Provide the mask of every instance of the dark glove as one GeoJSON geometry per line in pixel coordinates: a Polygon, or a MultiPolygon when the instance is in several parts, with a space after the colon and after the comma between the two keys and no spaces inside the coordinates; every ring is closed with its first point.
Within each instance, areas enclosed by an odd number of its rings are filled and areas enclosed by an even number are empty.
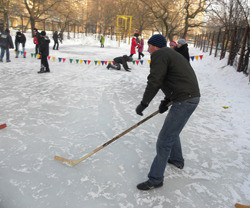
{"type": "Polygon", "coordinates": [[[142,114],[143,110],[144,110],[149,106],[141,102],[137,107],[136,109],[136,113],[139,115],[143,116],[143,112],[142,114]]]}
{"type": "Polygon", "coordinates": [[[167,111],[168,110],[168,106],[166,105],[171,101],[169,100],[162,100],[159,106],[159,113],[161,113],[161,114],[167,111]]]}

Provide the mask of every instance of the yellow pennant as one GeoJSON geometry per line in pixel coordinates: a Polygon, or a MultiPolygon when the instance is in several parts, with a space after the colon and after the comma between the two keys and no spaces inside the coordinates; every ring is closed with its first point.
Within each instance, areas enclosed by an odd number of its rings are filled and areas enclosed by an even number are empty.
{"type": "Polygon", "coordinates": [[[151,62],[151,60],[148,60],[149,65],[151,62]]]}
{"type": "Polygon", "coordinates": [[[195,56],[196,60],[198,60],[199,56],[195,56]]]}
{"type": "Polygon", "coordinates": [[[53,61],[55,61],[55,57],[52,57],[53,61]]]}
{"type": "Polygon", "coordinates": [[[83,60],[80,60],[81,65],[83,62],[83,60]]]}

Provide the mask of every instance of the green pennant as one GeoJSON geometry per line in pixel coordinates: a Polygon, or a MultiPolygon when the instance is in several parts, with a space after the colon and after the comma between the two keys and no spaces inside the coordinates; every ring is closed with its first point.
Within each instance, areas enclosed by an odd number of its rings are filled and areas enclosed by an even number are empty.
{"type": "Polygon", "coordinates": [[[70,59],[70,63],[74,62],[73,61],[73,59],[70,59]]]}
{"type": "Polygon", "coordinates": [[[95,65],[97,65],[98,61],[95,61],[95,65]]]}
{"type": "Polygon", "coordinates": [[[133,64],[135,64],[135,61],[133,61],[133,64]]]}
{"type": "Polygon", "coordinates": [[[35,54],[31,53],[31,57],[33,57],[33,55],[35,54]]]}
{"type": "Polygon", "coordinates": [[[79,59],[76,59],[76,63],[79,63],[79,59]]]}

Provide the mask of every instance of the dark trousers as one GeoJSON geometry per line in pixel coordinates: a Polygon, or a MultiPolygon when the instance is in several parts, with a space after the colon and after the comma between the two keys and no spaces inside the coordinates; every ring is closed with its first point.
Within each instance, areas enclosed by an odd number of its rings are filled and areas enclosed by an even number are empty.
{"type": "Polygon", "coordinates": [[[39,45],[37,43],[35,48],[36,54],[39,54],[39,45]]]}
{"type": "Polygon", "coordinates": [[[59,43],[57,39],[56,41],[54,41],[53,51],[54,50],[56,49],[57,51],[59,47],[59,43]]]}
{"type": "Polygon", "coordinates": [[[45,67],[47,69],[44,71],[50,71],[49,68],[47,57],[46,55],[40,55],[42,56],[41,59],[41,71],[44,70],[45,67]]]}

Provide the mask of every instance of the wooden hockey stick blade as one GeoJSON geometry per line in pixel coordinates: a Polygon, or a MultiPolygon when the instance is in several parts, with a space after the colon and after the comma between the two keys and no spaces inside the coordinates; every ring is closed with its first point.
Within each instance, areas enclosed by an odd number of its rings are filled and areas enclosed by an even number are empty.
{"type": "Polygon", "coordinates": [[[236,203],[235,206],[237,208],[250,208],[250,206],[240,204],[236,203]]]}
{"type": "Polygon", "coordinates": [[[6,124],[2,124],[1,126],[0,124],[0,129],[3,129],[7,127],[7,125],[6,124]]]}

